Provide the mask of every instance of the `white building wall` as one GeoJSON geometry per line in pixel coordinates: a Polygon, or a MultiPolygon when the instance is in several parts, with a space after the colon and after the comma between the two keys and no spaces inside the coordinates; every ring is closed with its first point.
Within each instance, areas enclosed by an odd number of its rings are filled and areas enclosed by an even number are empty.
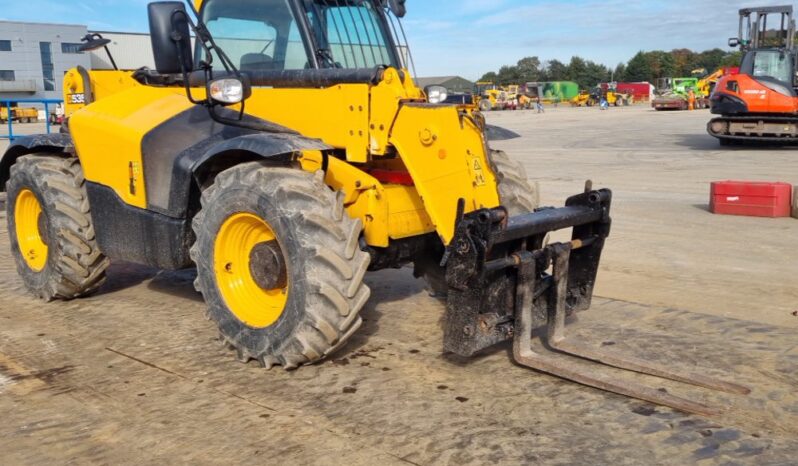
{"type": "Polygon", "coordinates": [[[80,43],[80,39],[87,34],[87,27],[78,25],[70,25],[0,21],[0,40],[10,40],[12,51],[8,52],[0,52],[0,70],[13,70],[15,75],[15,84],[5,86],[7,90],[3,91],[3,83],[0,81],[0,99],[40,99],[44,98],[55,99],[63,99],[63,75],[69,69],[79,65],[89,68],[92,63],[88,54],[63,53],[61,43],[80,43]],[[55,89],[47,92],[45,88],[40,47],[40,42],[50,42],[53,69],[53,78],[55,89]],[[29,82],[33,83],[33,89],[29,91],[12,91],[13,88],[26,88],[29,82]]]}
{"type": "MultiPolygon", "coordinates": [[[[118,67],[124,70],[134,70],[144,66],[154,68],[154,61],[149,34],[94,31],[92,32],[97,32],[107,39],[112,40],[108,47],[118,67]]],[[[106,52],[103,48],[90,52],[92,69],[107,70],[113,68],[106,52]]]]}

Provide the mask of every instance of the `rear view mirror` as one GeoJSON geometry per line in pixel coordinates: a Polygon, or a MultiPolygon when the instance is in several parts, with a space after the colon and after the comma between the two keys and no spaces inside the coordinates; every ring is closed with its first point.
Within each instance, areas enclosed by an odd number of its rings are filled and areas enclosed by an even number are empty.
{"type": "Polygon", "coordinates": [[[89,33],[80,40],[84,43],[77,49],[81,52],[93,51],[101,48],[106,46],[111,43],[111,40],[103,38],[100,34],[94,33],[89,33]]]}
{"type": "Polygon", "coordinates": [[[737,38],[730,38],[728,42],[729,47],[731,48],[735,48],[739,46],[740,44],[740,40],[737,38]]]}
{"type": "Polygon", "coordinates": [[[388,0],[388,4],[391,11],[395,16],[399,18],[403,18],[406,14],[406,0],[388,0]]]}
{"type": "Polygon", "coordinates": [[[175,74],[193,71],[193,62],[187,12],[183,3],[174,1],[156,2],[148,4],[148,13],[152,46],[156,70],[162,74],[175,74]]]}

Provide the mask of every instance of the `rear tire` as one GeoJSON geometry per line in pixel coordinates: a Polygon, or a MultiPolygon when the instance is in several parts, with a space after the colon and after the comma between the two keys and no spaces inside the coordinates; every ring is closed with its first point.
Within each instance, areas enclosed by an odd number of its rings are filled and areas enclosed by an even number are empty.
{"type": "MultiPolygon", "coordinates": [[[[197,265],[198,275],[195,286],[203,295],[209,310],[209,318],[218,325],[222,342],[237,351],[239,360],[244,362],[254,359],[269,369],[276,364],[291,369],[321,360],[343,345],[362,323],[359,313],[370,296],[370,289],[362,282],[371,257],[359,249],[359,240],[363,227],[362,222],[349,217],[344,210],[343,197],[325,185],[323,171],[312,175],[297,168],[270,166],[260,161],[240,165],[220,173],[202,196],[202,209],[192,222],[197,240],[190,253],[197,265]],[[242,319],[241,306],[229,305],[237,291],[225,287],[223,274],[242,270],[236,265],[219,267],[218,260],[224,261],[223,244],[217,241],[230,219],[243,213],[260,219],[272,230],[285,264],[285,280],[270,289],[258,284],[257,269],[253,268],[255,247],[251,250],[243,277],[260,287],[270,293],[281,288],[285,297],[277,316],[266,326],[257,326],[242,319]]],[[[243,300],[251,316],[271,312],[262,300],[243,300]]]]}
{"type": "Polygon", "coordinates": [[[109,262],[97,246],[84,176],[77,158],[44,154],[33,154],[21,157],[11,168],[10,177],[7,186],[7,222],[12,251],[18,272],[22,278],[26,288],[35,295],[47,301],[55,299],[74,299],[92,294],[104,283],[109,262]],[[37,219],[26,218],[32,211],[21,204],[17,210],[17,201],[36,206],[37,219]]]}
{"type": "MultiPolygon", "coordinates": [[[[493,165],[498,181],[499,196],[501,205],[508,209],[509,216],[515,216],[533,212],[540,206],[538,183],[529,184],[526,171],[521,163],[513,160],[503,151],[490,149],[489,158],[493,165]]],[[[448,292],[448,286],[445,279],[445,270],[435,260],[440,254],[425,254],[415,262],[416,269],[415,276],[424,278],[427,283],[427,288],[433,297],[445,297],[448,292]]]]}

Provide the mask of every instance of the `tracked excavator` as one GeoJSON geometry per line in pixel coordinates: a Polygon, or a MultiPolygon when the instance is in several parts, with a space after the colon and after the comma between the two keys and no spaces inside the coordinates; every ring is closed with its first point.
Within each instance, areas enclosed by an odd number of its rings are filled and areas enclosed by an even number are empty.
{"type": "Polygon", "coordinates": [[[717,138],[723,146],[748,142],[758,142],[782,144],[798,142],[798,74],[795,40],[796,25],[792,6],[743,8],[739,13],[739,37],[730,39],[729,46],[740,48],[743,53],[739,74],[724,76],[716,85],[710,100],[712,114],[719,115],[709,122],[707,127],[709,134],[717,138]]]}
{"type": "MultiPolygon", "coordinates": [[[[363,277],[369,271],[414,264],[416,273],[447,299],[442,350],[466,357],[512,339],[517,363],[590,386],[695,413],[712,414],[717,408],[637,383],[620,382],[605,366],[575,363],[586,360],[733,393],[747,393],[744,387],[619,354],[565,336],[566,316],[590,308],[602,250],[610,233],[612,192],[587,185],[558,208],[541,208],[523,166],[490,146],[490,134],[509,134],[490,127],[474,105],[446,103],[445,88],[417,88],[411,75],[412,63],[401,23],[406,7],[401,0],[198,0],[194,3],[156,2],[147,6],[156,69],[91,71],[76,67],[64,76],[67,122],[62,133],[17,138],[0,160],[0,187],[7,192],[8,231],[17,269],[28,291],[44,300],[73,299],[100,290],[110,261],[124,260],[170,270],[196,267],[195,287],[202,295],[222,341],[240,360],[293,369],[331,357],[361,327],[361,312],[371,293],[363,277]],[[547,244],[546,236],[555,230],[571,230],[569,240],[547,244]],[[533,351],[533,338],[547,343],[533,351]]],[[[86,49],[108,46],[107,40],[97,37],[88,39],[86,49]]]]}

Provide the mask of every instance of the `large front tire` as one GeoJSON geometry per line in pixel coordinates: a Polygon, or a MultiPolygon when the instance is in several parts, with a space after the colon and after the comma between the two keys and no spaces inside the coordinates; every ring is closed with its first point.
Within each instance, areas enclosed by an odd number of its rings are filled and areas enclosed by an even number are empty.
{"type": "Polygon", "coordinates": [[[7,222],[12,251],[18,272],[28,290],[44,300],[79,298],[93,293],[104,283],[109,260],[98,249],[83,173],[78,160],[73,157],[45,154],[33,154],[20,157],[12,167],[7,185],[7,222]]]}
{"type": "Polygon", "coordinates": [[[344,210],[342,196],[325,186],[323,172],[312,174],[291,167],[276,167],[257,162],[240,165],[220,173],[212,186],[202,194],[202,210],[192,222],[197,239],[191,253],[199,271],[195,286],[203,295],[209,309],[209,317],[218,325],[223,342],[237,350],[239,359],[245,362],[253,358],[269,369],[276,364],[291,369],[321,360],[343,345],[362,323],[359,313],[370,296],[370,289],[362,282],[370,261],[370,256],[359,249],[359,238],[363,228],[362,221],[351,219],[344,210]]]}

